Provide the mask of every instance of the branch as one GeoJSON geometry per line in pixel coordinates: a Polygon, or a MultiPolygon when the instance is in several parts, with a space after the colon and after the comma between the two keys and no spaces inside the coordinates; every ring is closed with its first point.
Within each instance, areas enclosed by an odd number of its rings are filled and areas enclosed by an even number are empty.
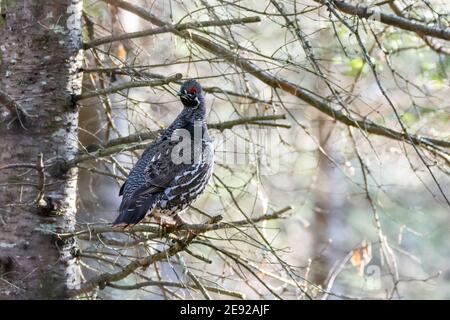
{"type": "Polygon", "coordinates": [[[23,168],[32,169],[36,169],[36,164],[30,163],[13,163],[15,164],[3,165],[5,166],[0,166],[0,170],[9,169],[23,168]]]}
{"type": "Polygon", "coordinates": [[[274,115],[262,116],[258,116],[243,118],[238,119],[224,122],[209,124],[208,127],[212,129],[216,129],[222,131],[233,128],[234,126],[250,124],[262,125],[266,125],[270,126],[272,125],[281,127],[286,128],[290,128],[290,125],[286,125],[273,123],[266,123],[260,121],[277,120],[286,119],[286,117],[283,113],[283,115],[274,115]]]}
{"type": "MultiPolygon", "coordinates": [[[[246,225],[253,224],[263,221],[278,219],[283,218],[285,213],[293,209],[289,206],[279,210],[258,216],[257,217],[229,222],[217,222],[211,223],[210,221],[198,224],[185,224],[176,229],[175,231],[189,231],[198,234],[224,229],[233,228],[246,225]]],[[[169,231],[165,230],[158,225],[139,224],[129,228],[125,229],[109,226],[92,227],[74,232],[56,234],[57,238],[61,240],[66,240],[75,237],[86,235],[92,236],[105,233],[122,233],[133,234],[143,232],[151,233],[151,236],[147,235],[146,240],[157,238],[160,238],[170,233],[169,231]]],[[[216,216],[214,221],[221,220],[221,216],[216,216]]]]}
{"type": "MultiPolygon", "coordinates": [[[[283,113],[283,115],[278,115],[258,116],[242,118],[223,122],[213,123],[208,124],[208,128],[223,131],[226,129],[230,129],[235,126],[240,125],[251,124],[255,123],[263,125],[265,124],[260,121],[279,120],[286,119],[286,117],[283,113]]],[[[141,132],[124,137],[113,139],[106,143],[104,147],[106,148],[122,144],[126,144],[140,142],[145,140],[154,139],[163,131],[159,130],[157,131],[151,131],[141,132]]],[[[91,150],[96,146],[88,146],[87,149],[91,150]]]]}
{"type": "Polygon", "coordinates": [[[11,115],[15,115],[17,119],[20,123],[23,128],[26,129],[26,124],[28,124],[30,116],[23,108],[6,93],[2,90],[0,88],[0,104],[5,106],[9,111],[11,115]]]}
{"type": "MultiPolygon", "coordinates": [[[[422,39],[429,48],[438,53],[449,55],[450,55],[450,50],[441,45],[433,40],[432,38],[425,35],[419,32],[416,32],[418,36],[422,38],[422,39]]],[[[394,1],[390,1],[389,5],[392,10],[396,15],[401,17],[406,18],[401,10],[394,1]]]]}
{"type": "Polygon", "coordinates": [[[117,145],[112,147],[97,149],[96,151],[83,154],[80,154],[71,160],[66,162],[62,167],[67,170],[79,163],[85,161],[109,156],[115,154],[127,151],[130,151],[142,149],[147,146],[147,142],[141,142],[137,143],[133,143],[126,145],[117,145]]]}
{"type": "MultiPolygon", "coordinates": [[[[121,84],[120,86],[112,87],[105,90],[97,91],[87,94],[79,96],[75,99],[80,100],[90,98],[96,96],[113,93],[126,89],[142,87],[155,86],[157,85],[148,83],[154,83],[153,79],[152,81],[148,80],[146,81],[135,81],[121,84]]],[[[203,91],[208,93],[217,94],[221,94],[233,96],[250,100],[251,102],[271,105],[273,102],[260,99],[254,96],[247,94],[240,93],[233,91],[229,90],[225,90],[217,87],[202,87],[203,91]]],[[[124,75],[132,75],[139,76],[146,75],[149,73],[140,72],[128,69],[132,71],[127,74],[124,73],[124,75]]],[[[152,78],[165,79],[164,75],[160,78],[158,74],[151,73],[153,74],[149,74],[152,78]]],[[[98,70],[95,72],[109,72],[107,68],[105,71],[98,70]]],[[[180,84],[183,82],[181,81],[172,81],[172,82],[180,84]]]]}
{"type": "Polygon", "coordinates": [[[212,300],[211,297],[207,291],[207,290],[202,284],[195,274],[194,274],[189,270],[188,269],[186,273],[188,277],[189,276],[199,289],[207,301],[208,300],[212,300]]]}
{"type": "Polygon", "coordinates": [[[100,45],[117,41],[136,38],[170,32],[179,31],[196,28],[204,27],[221,26],[225,26],[237,24],[253,23],[262,21],[259,16],[255,16],[253,17],[249,17],[239,18],[235,19],[206,21],[192,22],[182,24],[174,25],[167,25],[159,28],[117,35],[110,36],[96,39],[84,44],[84,49],[88,49],[100,45]]]}
{"type": "Polygon", "coordinates": [[[141,87],[149,87],[160,86],[165,85],[178,80],[182,78],[182,74],[178,73],[174,75],[163,79],[146,81],[142,81],[130,82],[111,87],[101,90],[97,90],[93,92],[88,93],[77,96],[75,99],[77,101],[94,97],[118,92],[124,90],[132,88],[141,87]]]}
{"type": "Polygon", "coordinates": [[[15,113],[16,111],[19,107],[17,103],[7,94],[1,90],[0,91],[0,104],[4,105],[11,113],[15,113]]]}
{"type": "MultiPolygon", "coordinates": [[[[176,282],[162,281],[145,281],[131,285],[120,285],[109,283],[108,282],[107,286],[117,289],[122,290],[135,290],[146,287],[151,286],[155,286],[162,287],[160,286],[169,287],[183,288],[190,289],[200,289],[196,284],[185,284],[176,282]]],[[[232,297],[238,298],[244,300],[246,297],[244,293],[208,286],[202,286],[207,290],[214,293],[226,295],[232,297]]]]}
{"type": "Polygon", "coordinates": [[[441,28],[434,26],[430,26],[419,22],[395,15],[380,12],[376,11],[371,7],[359,5],[353,5],[340,0],[314,0],[314,1],[323,5],[332,4],[340,11],[351,15],[355,15],[360,18],[364,18],[366,19],[371,17],[382,23],[396,27],[401,29],[428,36],[445,40],[450,40],[450,28],[441,28]]]}
{"type": "Polygon", "coordinates": [[[164,261],[179,252],[183,250],[190,242],[183,242],[179,241],[172,245],[167,249],[149,256],[135,260],[127,265],[120,271],[113,273],[105,273],[101,274],[82,284],[79,289],[69,290],[68,295],[72,297],[95,290],[97,287],[102,289],[111,282],[115,282],[125,278],[139,268],[144,268],[158,261],[164,261]]]}
{"type": "Polygon", "coordinates": [[[273,103],[272,101],[268,100],[264,100],[260,99],[257,97],[249,94],[241,93],[216,87],[204,87],[202,88],[205,92],[215,94],[222,94],[226,96],[228,95],[231,96],[248,99],[249,100],[254,103],[259,103],[268,105],[272,105],[273,103]]]}
{"type": "MultiPolygon", "coordinates": [[[[204,49],[226,60],[230,63],[239,67],[273,88],[278,88],[297,97],[322,112],[336,120],[348,126],[356,127],[369,133],[390,138],[408,143],[413,143],[417,145],[425,145],[436,149],[438,146],[446,148],[450,148],[450,141],[446,141],[417,135],[412,135],[406,136],[406,134],[377,124],[370,120],[366,119],[357,119],[334,108],[326,101],[317,97],[308,90],[292,83],[284,79],[279,78],[268,72],[261,69],[256,65],[232,51],[195,33],[183,31],[173,31],[173,33],[185,39],[189,39],[204,49]]],[[[163,26],[168,24],[157,17],[142,7],[120,0],[103,0],[106,2],[119,7],[133,13],[146,20],[158,26],[163,26]]],[[[395,16],[399,20],[400,18],[395,16]]]]}
{"type": "MultiPolygon", "coordinates": [[[[162,66],[160,65],[149,65],[145,66],[133,66],[115,67],[103,68],[81,69],[80,71],[84,73],[100,73],[117,74],[127,76],[133,76],[139,78],[159,79],[163,79],[166,77],[164,75],[157,73],[153,73],[142,71],[137,70],[138,67],[144,68],[151,68],[155,66],[162,66]]],[[[272,105],[273,102],[269,100],[264,100],[257,97],[253,95],[246,93],[242,93],[213,86],[214,87],[203,86],[202,88],[204,92],[208,93],[217,94],[222,94],[226,96],[232,96],[240,98],[244,98],[248,100],[253,103],[259,103],[268,105],[272,105]]],[[[177,81],[174,81],[175,83],[182,84],[181,80],[177,81]]]]}

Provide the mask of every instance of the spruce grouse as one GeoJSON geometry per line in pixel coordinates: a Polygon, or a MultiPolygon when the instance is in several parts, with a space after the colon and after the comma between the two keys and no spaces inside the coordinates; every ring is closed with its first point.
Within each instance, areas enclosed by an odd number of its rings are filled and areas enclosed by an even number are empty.
{"type": "Polygon", "coordinates": [[[205,119],[206,111],[203,90],[198,82],[192,79],[184,82],[178,93],[184,108],[174,121],[144,152],[131,171],[127,179],[121,188],[119,194],[123,197],[119,209],[120,214],[112,224],[116,226],[127,226],[137,224],[148,214],[160,221],[172,218],[176,224],[185,223],[178,214],[189,206],[204,190],[212,174],[214,161],[214,154],[212,142],[209,136],[205,119]]]}

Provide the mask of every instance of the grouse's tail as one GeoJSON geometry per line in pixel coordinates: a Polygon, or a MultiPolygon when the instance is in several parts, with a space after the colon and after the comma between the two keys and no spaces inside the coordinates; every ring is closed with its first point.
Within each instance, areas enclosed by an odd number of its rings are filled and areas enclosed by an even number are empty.
{"type": "Polygon", "coordinates": [[[152,208],[154,205],[155,199],[155,195],[149,194],[151,195],[141,195],[136,198],[128,199],[123,198],[119,209],[120,213],[119,215],[113,223],[113,226],[121,225],[122,226],[134,225],[141,221],[152,208]]]}

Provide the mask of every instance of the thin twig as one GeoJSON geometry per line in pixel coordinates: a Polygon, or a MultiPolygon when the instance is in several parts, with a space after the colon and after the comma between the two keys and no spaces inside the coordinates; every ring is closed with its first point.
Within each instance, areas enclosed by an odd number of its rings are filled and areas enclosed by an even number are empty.
{"type": "Polygon", "coordinates": [[[261,21],[260,17],[256,16],[252,17],[248,17],[224,20],[220,20],[191,22],[175,25],[169,25],[158,28],[123,34],[118,35],[114,35],[93,40],[89,42],[84,44],[84,49],[87,49],[104,44],[123,40],[132,39],[147,36],[160,34],[169,32],[178,31],[196,28],[206,27],[221,26],[239,24],[253,23],[261,21]]]}
{"type": "Polygon", "coordinates": [[[75,98],[76,101],[78,101],[98,96],[109,94],[116,93],[123,90],[140,87],[149,87],[162,86],[178,80],[182,78],[182,74],[176,73],[175,75],[167,77],[168,78],[146,81],[142,81],[130,82],[111,87],[105,89],[92,92],[80,95],[75,98]]]}

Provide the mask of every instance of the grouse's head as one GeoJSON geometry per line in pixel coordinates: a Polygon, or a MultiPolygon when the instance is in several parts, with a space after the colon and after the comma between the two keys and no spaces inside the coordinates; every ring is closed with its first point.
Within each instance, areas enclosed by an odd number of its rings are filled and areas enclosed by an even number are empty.
{"type": "Polygon", "coordinates": [[[198,107],[203,99],[203,91],[200,85],[197,81],[193,79],[188,79],[190,80],[185,81],[181,87],[180,90],[177,94],[180,98],[182,102],[185,107],[196,108],[198,107]]]}

